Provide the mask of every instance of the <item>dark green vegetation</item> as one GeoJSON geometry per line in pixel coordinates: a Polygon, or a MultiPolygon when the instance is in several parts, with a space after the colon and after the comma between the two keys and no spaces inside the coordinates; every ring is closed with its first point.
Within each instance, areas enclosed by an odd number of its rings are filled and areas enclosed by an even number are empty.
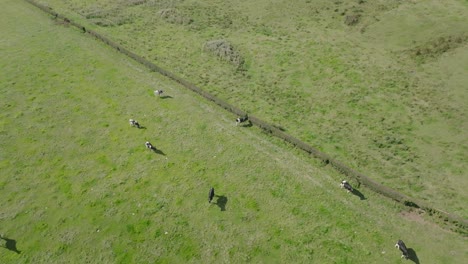
{"type": "Polygon", "coordinates": [[[1,198],[0,233],[16,241],[20,254],[0,247],[0,263],[131,263],[238,262],[271,263],[277,262],[312,263],[401,263],[399,252],[392,246],[401,237],[416,253],[421,263],[463,263],[468,256],[466,240],[458,234],[443,230],[426,219],[424,214],[403,211],[401,206],[361,188],[367,199],[362,200],[339,189],[338,184],[341,176],[327,166],[323,167],[297,151],[262,133],[257,128],[239,129],[234,127],[233,117],[178,86],[145,69],[77,30],[57,23],[34,7],[21,1],[8,0],[0,11],[0,35],[5,36],[0,41],[0,188],[1,198]],[[219,205],[206,203],[209,186],[216,187],[219,205]],[[149,140],[166,155],[149,152],[143,148],[145,140],[149,140]],[[165,99],[153,97],[152,90],[163,88],[172,98],[165,99]],[[129,127],[128,118],[137,118],[145,128],[140,130],[129,127]]]}
{"type": "Polygon", "coordinates": [[[468,194],[465,190],[468,153],[467,131],[468,51],[467,47],[468,27],[468,6],[466,1],[457,0],[439,1],[360,0],[334,1],[325,0],[295,1],[189,1],[155,0],[139,1],[41,0],[51,7],[104,34],[164,68],[169,69],[233,104],[267,121],[285,129],[289,133],[333,156],[385,185],[466,218],[468,214],[464,201],[468,200],[468,194]],[[205,48],[214,42],[223,44],[217,52],[205,48]]]}

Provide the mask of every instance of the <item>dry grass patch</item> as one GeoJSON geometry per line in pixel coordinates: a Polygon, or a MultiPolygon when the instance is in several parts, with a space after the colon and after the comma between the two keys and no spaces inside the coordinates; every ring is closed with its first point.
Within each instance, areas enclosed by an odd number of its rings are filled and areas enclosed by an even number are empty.
{"type": "Polygon", "coordinates": [[[229,41],[223,39],[221,40],[215,40],[209,41],[204,44],[203,50],[212,54],[216,56],[222,60],[229,62],[232,64],[238,66],[236,67],[240,67],[245,63],[244,59],[240,54],[229,41]]]}
{"type": "Polygon", "coordinates": [[[193,21],[194,20],[186,16],[176,9],[172,8],[165,8],[167,9],[163,9],[158,12],[158,15],[162,18],[167,22],[173,24],[187,25],[192,23],[193,21]]]}
{"type": "Polygon", "coordinates": [[[468,35],[453,35],[451,36],[439,37],[435,39],[429,41],[409,50],[409,51],[413,58],[422,61],[433,58],[436,58],[447,52],[453,50],[466,44],[468,40],[468,35]]]}

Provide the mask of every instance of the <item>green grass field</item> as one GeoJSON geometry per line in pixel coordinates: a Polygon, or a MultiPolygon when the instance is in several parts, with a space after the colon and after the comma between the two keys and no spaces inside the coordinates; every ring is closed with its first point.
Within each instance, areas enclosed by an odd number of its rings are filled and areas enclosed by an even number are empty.
{"type": "MultiPolygon", "coordinates": [[[[441,228],[422,212],[411,211],[364,188],[359,189],[368,199],[362,200],[339,189],[338,185],[341,175],[276,139],[269,137],[256,128],[236,128],[233,121],[235,117],[179,86],[153,73],[78,30],[56,22],[36,8],[22,1],[5,0],[0,15],[0,183],[1,200],[0,234],[15,241],[19,253],[0,247],[0,263],[193,263],[208,262],[245,263],[401,263],[400,254],[393,244],[401,237],[416,254],[415,263],[464,263],[468,256],[466,237],[441,228]],[[207,193],[210,186],[216,187],[218,204],[207,204],[207,193]],[[163,88],[172,98],[163,99],[153,96],[152,90],[163,88]],[[139,130],[128,126],[128,118],[136,118],[145,128],[139,130]],[[163,153],[151,153],[143,147],[148,139],[163,153]]],[[[5,239],[0,239],[0,246],[6,246],[5,239]]]]}
{"type": "Polygon", "coordinates": [[[290,1],[208,1],[136,0],[132,1],[88,0],[40,0],[46,4],[87,26],[103,33],[151,61],[184,77],[201,87],[261,118],[285,129],[289,133],[318,148],[385,185],[466,218],[468,214],[464,200],[468,200],[468,193],[463,189],[468,183],[466,175],[468,160],[467,122],[468,60],[468,5],[466,1],[456,0],[439,1],[361,0],[330,1],[326,0],[290,1]],[[204,45],[211,40],[227,40],[245,60],[243,65],[232,65],[203,50],[204,45]]]}

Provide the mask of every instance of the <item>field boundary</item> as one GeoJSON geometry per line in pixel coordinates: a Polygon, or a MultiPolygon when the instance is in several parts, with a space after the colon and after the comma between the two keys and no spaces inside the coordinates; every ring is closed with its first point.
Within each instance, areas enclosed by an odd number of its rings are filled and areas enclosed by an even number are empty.
{"type": "MultiPolygon", "coordinates": [[[[324,153],[304,142],[284,132],[280,129],[258,118],[249,114],[249,120],[264,131],[287,142],[311,155],[326,164],[330,165],[340,173],[355,180],[360,184],[364,185],[371,190],[384,196],[392,199],[408,207],[423,209],[431,216],[439,219],[438,223],[445,224],[449,223],[453,226],[449,229],[468,237],[468,220],[451,213],[446,212],[435,208],[424,202],[398,192],[375,181],[361,173],[334,159],[324,153]]],[[[163,75],[180,84],[186,88],[213,102],[228,111],[238,116],[245,116],[245,112],[196,86],[171,72],[164,69],[118,44],[106,37],[95,31],[90,30],[76,22],[56,12],[51,8],[31,0],[24,0],[54,17],[53,18],[63,21],[63,23],[71,25],[101,41],[153,71],[163,75]]]]}

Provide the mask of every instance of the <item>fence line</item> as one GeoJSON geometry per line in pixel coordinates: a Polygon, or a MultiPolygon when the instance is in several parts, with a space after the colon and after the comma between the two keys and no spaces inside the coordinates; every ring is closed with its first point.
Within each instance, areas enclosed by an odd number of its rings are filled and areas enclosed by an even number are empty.
{"type": "MultiPolygon", "coordinates": [[[[426,211],[431,215],[436,215],[445,222],[450,222],[456,227],[454,231],[467,235],[468,233],[468,221],[462,217],[434,208],[423,202],[382,185],[361,173],[356,171],[326,154],[294,137],[284,132],[278,128],[254,116],[249,115],[249,120],[255,125],[274,136],[280,138],[315,157],[325,163],[330,165],[339,172],[355,180],[360,184],[364,185],[371,190],[405,205],[411,207],[420,208],[426,211]]],[[[246,113],[240,109],[205,91],[171,72],[164,69],[136,54],[95,31],[87,29],[81,25],[52,10],[51,8],[38,3],[33,0],[24,0],[55,17],[63,21],[98,39],[153,71],[161,74],[173,80],[192,91],[220,106],[230,112],[240,116],[246,115],[246,113]]]]}

